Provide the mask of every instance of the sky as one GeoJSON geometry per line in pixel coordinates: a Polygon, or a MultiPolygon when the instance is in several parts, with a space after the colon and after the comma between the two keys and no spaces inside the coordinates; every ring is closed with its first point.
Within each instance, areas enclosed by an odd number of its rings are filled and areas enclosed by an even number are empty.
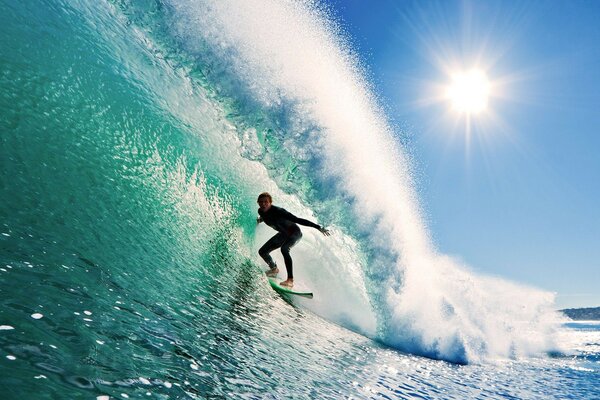
{"type": "Polygon", "coordinates": [[[414,165],[420,199],[434,243],[440,252],[457,258],[477,272],[504,278],[556,293],[556,308],[600,307],[600,117],[600,0],[534,1],[489,0],[484,1],[330,0],[331,9],[361,61],[390,122],[400,134],[414,165]],[[454,74],[475,68],[486,74],[490,87],[487,108],[482,112],[468,115],[456,111],[445,94],[454,74]]]}

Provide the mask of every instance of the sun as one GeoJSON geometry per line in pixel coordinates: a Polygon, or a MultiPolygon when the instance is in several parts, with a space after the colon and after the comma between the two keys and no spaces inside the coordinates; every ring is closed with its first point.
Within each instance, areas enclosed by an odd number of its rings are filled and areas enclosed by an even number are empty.
{"type": "Polygon", "coordinates": [[[446,97],[452,103],[453,109],[460,113],[471,115],[479,113],[486,110],[490,93],[490,83],[485,73],[479,69],[472,69],[467,71],[459,72],[453,74],[451,83],[448,87],[446,93],[446,97]]]}

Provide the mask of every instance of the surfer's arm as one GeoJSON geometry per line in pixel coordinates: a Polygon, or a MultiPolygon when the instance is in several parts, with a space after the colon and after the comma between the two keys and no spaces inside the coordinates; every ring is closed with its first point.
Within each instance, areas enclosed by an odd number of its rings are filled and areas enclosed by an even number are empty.
{"type": "Polygon", "coordinates": [[[286,211],[286,216],[289,220],[293,222],[304,226],[308,226],[314,228],[318,230],[326,236],[329,236],[330,234],[329,230],[311,221],[305,219],[299,218],[292,214],[286,211]]]}
{"type": "Polygon", "coordinates": [[[328,236],[331,234],[329,230],[317,224],[307,220],[299,218],[298,218],[293,222],[295,222],[301,225],[312,227],[320,231],[323,235],[328,236]]]}
{"type": "Polygon", "coordinates": [[[256,219],[256,223],[259,224],[264,221],[261,216],[258,216],[256,219]]]}

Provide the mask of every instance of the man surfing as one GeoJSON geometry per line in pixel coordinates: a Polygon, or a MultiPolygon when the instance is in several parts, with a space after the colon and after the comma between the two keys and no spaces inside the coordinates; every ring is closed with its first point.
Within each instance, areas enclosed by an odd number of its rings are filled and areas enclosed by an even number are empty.
{"type": "Polygon", "coordinates": [[[278,232],[278,233],[266,242],[258,251],[259,255],[263,258],[270,268],[266,275],[272,277],[276,276],[279,271],[276,264],[269,253],[280,247],[283,256],[287,272],[287,280],[280,283],[281,286],[288,287],[293,287],[293,274],[292,259],[290,255],[290,249],[301,239],[302,234],[298,224],[311,227],[317,229],[327,237],[331,234],[326,228],[307,220],[299,218],[295,216],[283,208],[272,205],[272,198],[269,193],[266,192],[259,194],[257,202],[259,206],[258,213],[257,223],[263,222],[278,232]]]}

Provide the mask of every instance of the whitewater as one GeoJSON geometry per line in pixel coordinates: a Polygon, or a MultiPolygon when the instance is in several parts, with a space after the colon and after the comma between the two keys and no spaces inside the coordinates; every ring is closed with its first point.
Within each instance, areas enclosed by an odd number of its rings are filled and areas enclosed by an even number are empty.
{"type": "Polygon", "coordinates": [[[36,4],[0,0],[1,107],[0,298],[0,378],[4,398],[446,398],[600,398],[594,383],[599,371],[598,326],[565,326],[565,318],[554,311],[554,294],[480,273],[439,251],[431,239],[417,193],[413,160],[399,138],[404,134],[390,126],[382,104],[367,78],[367,67],[354,51],[341,22],[325,3],[313,1],[52,1],[36,4]],[[256,196],[268,190],[278,206],[332,229],[330,238],[305,228],[303,240],[293,250],[296,282],[314,292],[314,299],[284,299],[272,291],[262,273],[265,268],[256,251],[274,231],[256,224],[256,196]]]}

